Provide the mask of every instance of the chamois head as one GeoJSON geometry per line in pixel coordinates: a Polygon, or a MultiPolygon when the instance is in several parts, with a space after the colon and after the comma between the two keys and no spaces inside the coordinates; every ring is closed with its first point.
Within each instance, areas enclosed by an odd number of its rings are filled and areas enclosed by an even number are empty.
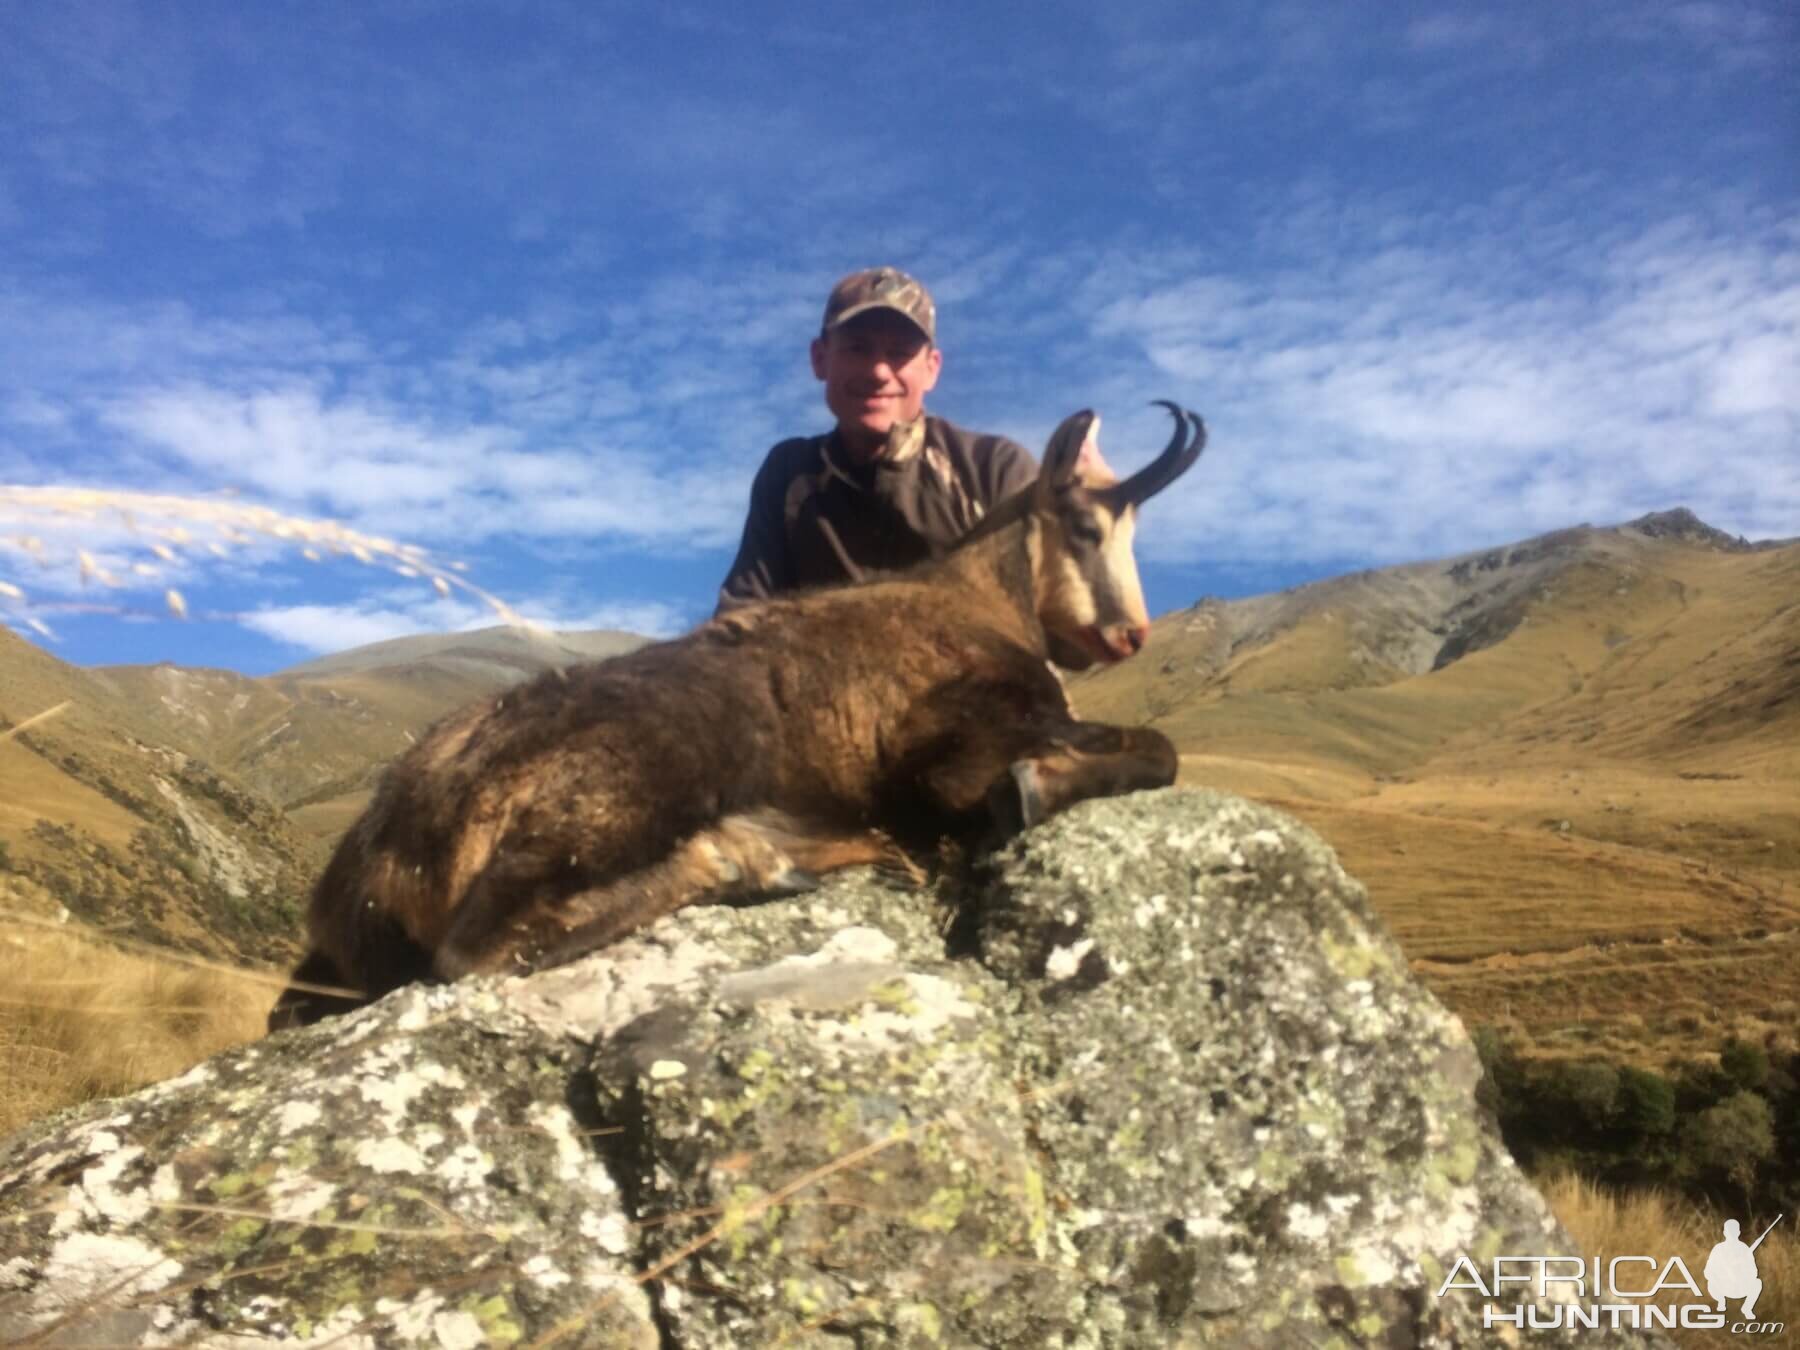
{"type": "Polygon", "coordinates": [[[1051,437],[1035,489],[1034,512],[1042,524],[1040,557],[1036,573],[1038,615],[1045,628],[1053,661],[1070,670],[1123,660],[1140,650],[1149,636],[1149,620],[1132,547],[1138,506],[1194,465],[1205,446],[1206,432],[1200,416],[1160,399],[1176,420],[1175,434],[1158,458],[1122,483],[1106,464],[1097,446],[1099,415],[1087,410],[1067,418],[1051,437]]]}

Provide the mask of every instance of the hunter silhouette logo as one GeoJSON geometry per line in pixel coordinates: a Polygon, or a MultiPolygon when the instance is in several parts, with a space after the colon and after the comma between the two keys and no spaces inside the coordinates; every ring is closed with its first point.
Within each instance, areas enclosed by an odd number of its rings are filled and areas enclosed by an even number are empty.
{"type": "Polygon", "coordinates": [[[1755,1316],[1755,1304],[1763,1288],[1753,1253],[1783,1216],[1778,1216],[1755,1242],[1747,1246],[1739,1240],[1740,1226],[1737,1220],[1727,1220],[1723,1226],[1724,1240],[1714,1246],[1703,1269],[1708,1292],[1717,1302],[1718,1311],[1723,1312],[1728,1299],[1742,1299],[1741,1313],[1746,1320],[1755,1316]]]}
{"type": "Polygon", "coordinates": [[[1786,1215],[1778,1215],[1752,1244],[1743,1243],[1736,1219],[1723,1223],[1723,1240],[1713,1246],[1703,1268],[1704,1292],[1679,1255],[1663,1261],[1644,1255],[1594,1256],[1495,1256],[1487,1275],[1468,1255],[1461,1255],[1436,1292],[1441,1299],[1452,1289],[1470,1290],[1489,1300],[1483,1310],[1483,1328],[1506,1326],[1522,1329],[1714,1329],[1754,1335],[1781,1334],[1785,1323],[1753,1320],[1763,1287],[1754,1252],[1786,1215]],[[1725,1308],[1732,1301],[1740,1302],[1739,1319],[1728,1318],[1725,1308]],[[1669,1301],[1684,1292],[1689,1297],[1679,1302],[1669,1301]],[[1533,1300],[1510,1302],[1522,1294],[1533,1300]]]}

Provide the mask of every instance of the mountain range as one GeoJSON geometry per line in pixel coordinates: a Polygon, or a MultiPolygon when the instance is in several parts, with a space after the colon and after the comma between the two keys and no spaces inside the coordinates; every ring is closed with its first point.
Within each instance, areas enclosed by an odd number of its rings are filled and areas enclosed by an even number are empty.
{"type": "MultiPolygon", "coordinates": [[[[1618,1056],[1650,1060],[1702,1049],[1721,1032],[1793,1025],[1800,998],[1800,546],[1734,538],[1677,509],[1614,527],[1577,526],[1497,549],[1357,573],[1246,600],[1205,599],[1159,619],[1140,658],[1069,682],[1081,716],[1159,726],[1182,750],[1182,781],[1241,791],[1298,813],[1337,847],[1435,990],[1467,1018],[1505,1024],[1548,1054],[1606,1045],[1618,1056]]],[[[14,905],[67,912],[116,931],[240,961],[281,963],[291,953],[309,878],[371,793],[382,766],[446,710],[547,669],[616,654],[643,641],[628,634],[490,630],[377,643],[261,677],[172,665],[77,668],[0,629],[0,882],[14,905]]]]}
{"type": "Polygon", "coordinates": [[[114,932],[225,959],[282,963],[294,952],[306,892],[336,837],[366,802],[382,767],[443,712],[547,669],[628,651],[646,640],[608,631],[555,633],[497,627],[482,632],[402,638],[314,660],[264,678],[171,664],[74,668],[8,630],[0,629],[0,713],[10,728],[55,710],[0,743],[0,880],[13,903],[70,914],[114,932]]]}

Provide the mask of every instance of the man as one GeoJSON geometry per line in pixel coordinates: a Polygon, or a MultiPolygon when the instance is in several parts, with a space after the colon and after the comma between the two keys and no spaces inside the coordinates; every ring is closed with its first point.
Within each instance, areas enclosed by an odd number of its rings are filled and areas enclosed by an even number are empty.
{"type": "Polygon", "coordinates": [[[755,479],[740,550],[721,588],[718,611],[792,589],[841,583],[904,567],[944,552],[995,504],[1035,480],[1038,465],[1024,448],[1002,437],[974,434],[923,412],[923,402],[941,372],[942,354],[936,345],[934,302],[921,283],[892,267],[861,270],[842,279],[828,296],[820,334],[811,344],[811,362],[837,426],[828,434],[784,441],[772,448],[755,479]]]}

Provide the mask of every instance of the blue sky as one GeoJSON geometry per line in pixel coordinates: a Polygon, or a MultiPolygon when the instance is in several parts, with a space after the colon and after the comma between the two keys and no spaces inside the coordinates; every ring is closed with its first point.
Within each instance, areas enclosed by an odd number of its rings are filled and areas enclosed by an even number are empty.
{"type": "MultiPolygon", "coordinates": [[[[1376,4],[745,6],[513,3],[104,3],[0,6],[0,484],[100,488],[331,519],[376,540],[406,541],[542,622],[671,634],[706,616],[737,539],[751,477],[769,444],[829,425],[805,352],[829,284],[848,269],[886,261],[916,272],[937,294],[945,368],[931,410],[1038,448],[1062,415],[1096,406],[1112,462],[1128,468],[1162,442],[1162,396],[1202,409],[1214,435],[1202,466],[1147,508],[1139,549],[1153,611],[1685,504],[1719,527],[1757,537],[1800,535],[1799,12],[1790,3],[1376,4]]],[[[0,620],[72,662],[176,660],[260,672],[382,636],[491,622],[478,597],[410,575],[254,529],[218,538],[166,504],[76,518],[50,509],[42,492],[0,499],[0,620]],[[167,589],[185,597],[188,620],[167,618],[167,589]]]]}

